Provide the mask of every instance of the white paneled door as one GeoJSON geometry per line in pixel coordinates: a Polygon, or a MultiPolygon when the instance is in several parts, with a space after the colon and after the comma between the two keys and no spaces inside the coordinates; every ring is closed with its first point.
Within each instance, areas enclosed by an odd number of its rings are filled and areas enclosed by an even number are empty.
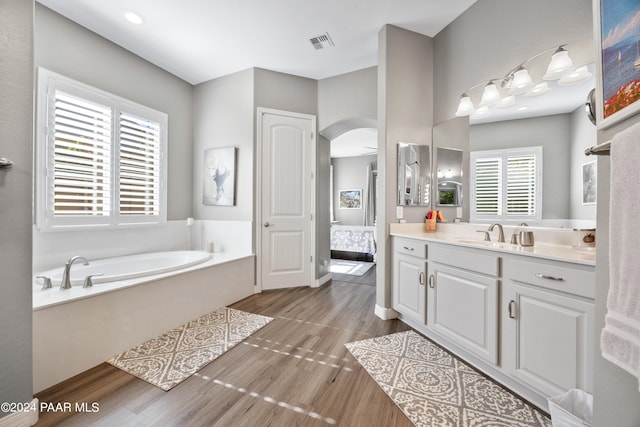
{"type": "Polygon", "coordinates": [[[260,273],[258,280],[258,291],[271,289],[301,286],[309,286],[313,283],[314,249],[314,229],[313,212],[315,201],[314,181],[315,157],[315,117],[307,115],[258,108],[258,153],[260,157],[259,190],[259,248],[258,261],[260,273]]]}

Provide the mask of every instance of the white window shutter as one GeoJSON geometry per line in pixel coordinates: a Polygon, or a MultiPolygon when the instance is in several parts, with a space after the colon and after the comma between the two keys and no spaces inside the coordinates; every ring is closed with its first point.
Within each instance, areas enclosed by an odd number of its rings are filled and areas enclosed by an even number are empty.
{"type": "Polygon", "coordinates": [[[473,162],[475,182],[475,189],[474,200],[475,212],[479,215],[501,215],[502,197],[502,159],[499,157],[491,158],[478,158],[473,162]]]}
{"type": "Polygon", "coordinates": [[[106,217],[110,216],[111,196],[111,128],[112,124],[110,108],[56,90],[55,95],[55,107],[53,131],[53,143],[49,147],[49,152],[53,159],[54,168],[51,193],[53,197],[49,199],[49,208],[54,217],[106,217]]]}
{"type": "Polygon", "coordinates": [[[160,124],[156,122],[121,111],[120,116],[119,167],[119,213],[123,216],[160,216],[161,157],[160,124]]]}
{"type": "Polygon", "coordinates": [[[507,157],[506,178],[507,185],[506,192],[506,214],[512,216],[535,216],[536,210],[536,192],[537,188],[536,179],[536,156],[532,154],[525,155],[513,156],[507,157]]]}

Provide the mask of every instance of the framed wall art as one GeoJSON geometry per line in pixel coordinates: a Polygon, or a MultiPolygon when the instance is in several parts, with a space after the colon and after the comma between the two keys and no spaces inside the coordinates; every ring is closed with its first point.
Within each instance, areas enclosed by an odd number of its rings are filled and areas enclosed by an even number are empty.
{"type": "Polygon", "coordinates": [[[597,186],[597,161],[592,161],[587,163],[582,164],[582,205],[589,205],[596,204],[597,186]]]}
{"type": "Polygon", "coordinates": [[[203,187],[203,205],[231,206],[235,205],[236,162],[236,147],[226,147],[224,148],[212,148],[204,150],[203,187]]]}
{"type": "Polygon", "coordinates": [[[596,42],[597,46],[596,59],[599,78],[597,83],[596,100],[597,127],[600,129],[608,127],[640,112],[640,45],[640,2],[633,0],[593,0],[597,19],[596,26],[597,35],[596,42]]]}
{"type": "Polygon", "coordinates": [[[362,209],[362,189],[348,189],[346,190],[339,190],[339,209],[362,209]]]}

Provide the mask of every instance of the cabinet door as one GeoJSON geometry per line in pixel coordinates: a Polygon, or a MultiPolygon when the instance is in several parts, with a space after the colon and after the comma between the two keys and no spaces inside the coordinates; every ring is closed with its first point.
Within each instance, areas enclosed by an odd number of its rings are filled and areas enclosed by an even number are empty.
{"type": "Polygon", "coordinates": [[[436,263],[430,263],[431,274],[428,280],[428,298],[429,304],[428,311],[429,315],[428,324],[433,330],[483,359],[493,364],[498,364],[498,279],[463,271],[436,263]]]}
{"type": "Polygon", "coordinates": [[[548,396],[556,395],[573,388],[579,388],[590,392],[592,388],[592,356],[594,307],[592,303],[523,285],[510,283],[505,286],[503,301],[503,342],[503,364],[508,373],[548,396]]]}
{"type": "Polygon", "coordinates": [[[419,258],[395,252],[394,257],[393,286],[393,308],[404,315],[409,317],[421,323],[425,323],[426,303],[425,281],[426,277],[426,260],[419,258]]]}

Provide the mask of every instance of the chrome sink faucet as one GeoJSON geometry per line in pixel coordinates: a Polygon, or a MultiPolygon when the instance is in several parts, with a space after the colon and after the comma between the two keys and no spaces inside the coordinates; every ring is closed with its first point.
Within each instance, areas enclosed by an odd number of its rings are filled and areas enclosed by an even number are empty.
{"type": "Polygon", "coordinates": [[[81,256],[74,256],[67,261],[64,266],[63,274],[60,289],[69,289],[72,287],[70,277],[70,273],[71,267],[74,262],[79,260],[83,262],[83,265],[88,265],[89,263],[87,259],[81,256]]]}
{"type": "Polygon", "coordinates": [[[502,225],[497,223],[493,223],[495,224],[491,224],[488,229],[488,232],[492,232],[497,225],[499,231],[498,242],[505,243],[504,232],[502,225]]]}

